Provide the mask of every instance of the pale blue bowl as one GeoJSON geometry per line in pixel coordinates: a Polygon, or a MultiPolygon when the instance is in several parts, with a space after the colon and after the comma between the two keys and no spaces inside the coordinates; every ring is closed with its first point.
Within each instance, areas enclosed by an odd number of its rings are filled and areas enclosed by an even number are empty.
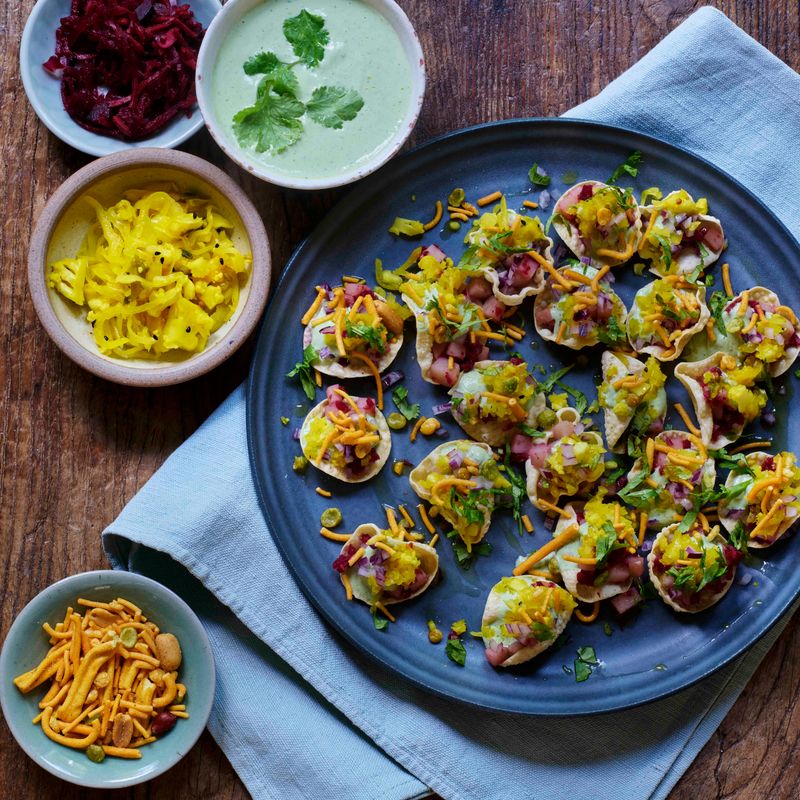
{"type": "Polygon", "coordinates": [[[89,788],[121,788],[150,780],[175,765],[193,746],[206,726],[214,698],[215,666],[208,638],[200,622],[189,606],[174,593],[155,581],[134,573],[105,570],[83,573],[66,578],[47,588],[28,603],[11,626],[0,653],[0,704],[10,730],[26,754],[44,769],[66,781],[89,788]],[[141,607],[144,614],[164,631],[175,634],[181,645],[183,657],[179,680],[187,686],[186,702],[189,719],[180,719],[172,730],[154,743],[141,747],[142,759],[126,760],[107,757],[101,764],[92,763],[82,751],[71,750],[48,739],[39,725],[30,722],[39,711],[38,703],[46,691],[46,684],[25,696],[13,685],[13,678],[37,665],[50,647],[41,626],[46,621],[53,625],[62,620],[68,605],[77,608],[77,597],[106,602],[121,596],[141,607]]]}
{"type": "MultiPolygon", "coordinates": [[[[43,124],[58,138],[75,148],[90,155],[101,156],[127,149],[145,147],[174,148],[196,133],[204,124],[197,106],[189,118],[182,114],[174,119],[162,130],[149,138],[134,142],[128,142],[101,135],[85,130],[72,119],[62,105],[60,81],[46,73],[42,65],[55,52],[55,35],[62,17],[69,15],[71,0],[37,0],[24,28],[20,46],[20,68],[23,85],[32,107],[43,124]]],[[[220,0],[183,0],[190,5],[196,18],[206,29],[221,8],[220,0]]]]}

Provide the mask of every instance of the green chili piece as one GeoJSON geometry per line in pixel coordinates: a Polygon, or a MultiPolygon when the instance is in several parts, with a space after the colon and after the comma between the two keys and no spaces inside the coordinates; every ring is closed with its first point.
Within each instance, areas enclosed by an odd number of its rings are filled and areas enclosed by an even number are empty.
{"type": "Polygon", "coordinates": [[[465,199],[465,193],[463,188],[456,188],[452,190],[447,199],[448,205],[455,207],[461,206],[465,199]]]}
{"type": "Polygon", "coordinates": [[[293,465],[293,469],[296,473],[301,474],[305,473],[308,467],[309,461],[305,456],[298,456],[294,458],[293,465]]]}
{"type": "Polygon", "coordinates": [[[404,429],[407,424],[407,418],[402,414],[397,412],[393,412],[387,416],[387,423],[390,428],[398,431],[404,429]]]}
{"type": "Polygon", "coordinates": [[[129,650],[135,646],[138,636],[136,629],[127,625],[120,631],[120,639],[125,648],[129,650]]]}
{"type": "Polygon", "coordinates": [[[333,528],[340,524],[341,524],[343,518],[341,510],[336,507],[329,507],[322,512],[320,520],[322,526],[328,528],[333,528]]]}

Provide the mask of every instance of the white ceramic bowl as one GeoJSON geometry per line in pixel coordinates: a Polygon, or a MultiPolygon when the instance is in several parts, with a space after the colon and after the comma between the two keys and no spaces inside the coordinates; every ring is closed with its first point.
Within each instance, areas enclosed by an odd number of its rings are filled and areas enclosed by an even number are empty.
{"type": "Polygon", "coordinates": [[[270,183],[294,189],[313,190],[327,189],[352,183],[375,171],[396,154],[411,134],[421,110],[425,88],[425,67],[422,49],[414,29],[405,13],[393,0],[359,0],[378,11],[389,23],[399,38],[411,72],[411,89],[409,103],[404,117],[394,136],[368,160],[360,162],[349,171],[332,176],[303,178],[288,175],[257,160],[241,147],[217,119],[212,98],[213,72],[221,46],[232,30],[252,8],[270,0],[228,0],[208,29],[199,53],[196,74],[196,89],[199,106],[206,125],[212,136],[223,151],[241,167],[257,177],[270,183]]]}
{"type": "Polygon", "coordinates": [[[230,357],[247,338],[259,321],[266,302],[271,276],[271,263],[268,239],[262,220],[253,204],[237,184],[221,170],[200,158],[180,151],[153,148],[127,150],[93,161],[70,177],[48,201],[33,230],[28,257],[28,275],[31,298],[42,325],[59,348],[76,363],[96,375],[124,385],[152,387],[178,384],[206,373],[230,357]],[[126,190],[163,182],[175,183],[180,191],[208,197],[233,224],[232,241],[241,251],[252,253],[252,265],[246,281],[241,287],[238,304],[233,316],[210,336],[203,352],[188,354],[167,354],[159,360],[114,358],[99,352],[86,317],[86,308],[77,306],[64,298],[47,284],[48,267],[55,261],[75,255],[95,217],[94,210],[81,198],[88,193],[106,206],[117,202],[126,190]]]}
{"type": "MultiPolygon", "coordinates": [[[[22,80],[27,96],[35,112],[43,124],[62,141],[87,154],[99,156],[133,148],[150,147],[174,148],[201,129],[204,120],[195,108],[190,117],[179,115],[157,134],[141,141],[129,142],[93,133],[81,127],[69,115],[63,105],[59,80],[47,74],[42,65],[55,52],[55,35],[61,19],[69,14],[71,0],[37,0],[25,26],[20,45],[20,68],[22,80]]],[[[207,29],[221,7],[219,0],[182,0],[190,5],[197,20],[207,29]]]]}

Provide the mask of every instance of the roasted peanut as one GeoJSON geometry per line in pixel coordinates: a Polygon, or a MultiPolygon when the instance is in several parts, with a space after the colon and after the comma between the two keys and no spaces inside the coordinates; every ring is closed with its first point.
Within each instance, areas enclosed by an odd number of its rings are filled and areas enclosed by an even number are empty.
{"type": "Polygon", "coordinates": [[[378,313],[381,318],[386,329],[397,335],[402,334],[404,322],[397,312],[393,309],[385,302],[376,298],[375,301],[375,307],[378,313]]]}
{"type": "Polygon", "coordinates": [[[115,747],[127,748],[131,741],[134,729],[132,719],[128,714],[118,714],[114,721],[112,732],[112,740],[115,747]]]}
{"type": "Polygon", "coordinates": [[[179,669],[182,659],[182,653],[178,640],[173,634],[167,633],[163,633],[156,636],[155,641],[157,652],[161,667],[164,671],[169,672],[179,669]]]}

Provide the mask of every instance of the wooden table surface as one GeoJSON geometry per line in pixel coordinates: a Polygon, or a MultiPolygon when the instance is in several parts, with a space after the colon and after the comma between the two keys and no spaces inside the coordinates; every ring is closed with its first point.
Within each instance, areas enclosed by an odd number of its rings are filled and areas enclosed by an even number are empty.
{"type": "MultiPolygon", "coordinates": [[[[28,235],[45,202],[63,180],[90,160],[57,140],[38,121],[25,96],[18,70],[19,38],[34,0],[6,0],[0,9],[2,112],[0,119],[0,160],[5,194],[0,267],[0,638],[23,606],[49,583],[76,572],[106,567],[98,535],[158,467],[246,375],[252,346],[245,346],[229,363],[185,386],[156,390],[127,389],[102,381],[77,368],[58,351],[40,327],[29,298],[26,275],[28,235]]],[[[479,122],[529,115],[553,117],[595,94],[704,3],[682,0],[400,0],[420,35],[427,58],[429,80],[425,105],[411,143],[479,122]]],[[[674,790],[671,799],[777,800],[800,797],[800,626],[796,617],[769,653],[733,709],[674,790]]],[[[194,798],[232,800],[250,796],[220,750],[206,732],[191,753],[169,773],[143,786],[116,792],[91,792],[59,782],[24,756],[2,721],[0,733],[0,795],[18,800],[59,797],[63,800],[194,798]]],[[[336,193],[312,195],[285,192],[257,182],[234,167],[202,131],[185,148],[220,165],[244,186],[265,218],[277,270],[338,197],[336,193]]],[[[800,69],[800,17],[797,0],[715,0],[714,4],[794,69],[800,69]]]]}

